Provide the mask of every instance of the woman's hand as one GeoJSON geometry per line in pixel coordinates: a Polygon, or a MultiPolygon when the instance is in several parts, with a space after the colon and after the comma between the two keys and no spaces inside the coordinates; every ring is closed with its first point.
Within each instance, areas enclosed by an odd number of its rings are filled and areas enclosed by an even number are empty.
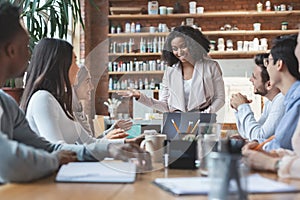
{"type": "Polygon", "coordinates": [[[119,91],[118,90],[117,95],[125,97],[129,97],[129,98],[133,97],[137,99],[137,101],[140,97],[140,92],[138,90],[132,89],[128,89],[130,90],[119,91]]]}
{"type": "Polygon", "coordinates": [[[145,139],[145,134],[142,134],[137,137],[128,139],[125,139],[125,143],[127,143],[136,144],[140,146],[141,142],[145,139]]]}
{"type": "Polygon", "coordinates": [[[108,139],[121,139],[127,137],[128,135],[124,130],[119,128],[120,129],[115,129],[109,132],[105,137],[108,139]]]}
{"type": "Polygon", "coordinates": [[[127,120],[119,119],[121,120],[117,120],[115,123],[114,127],[116,128],[120,128],[126,131],[130,129],[131,128],[133,124],[132,120],[128,119],[127,120]]]}

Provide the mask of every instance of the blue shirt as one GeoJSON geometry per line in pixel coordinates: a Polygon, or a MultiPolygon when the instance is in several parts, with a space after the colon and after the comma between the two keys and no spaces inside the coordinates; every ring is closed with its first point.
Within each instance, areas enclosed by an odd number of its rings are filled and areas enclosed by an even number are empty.
{"type": "Polygon", "coordinates": [[[269,151],[280,148],[288,149],[293,150],[291,140],[297,125],[299,119],[300,111],[300,81],[296,81],[291,87],[288,91],[285,97],[284,101],[285,109],[285,113],[276,129],[275,134],[275,138],[264,146],[264,150],[269,151]]]}
{"type": "Polygon", "coordinates": [[[257,140],[261,142],[268,138],[275,133],[276,128],[284,114],[285,110],[284,103],[284,97],[282,93],[278,93],[273,99],[272,101],[267,100],[265,103],[262,115],[258,121],[256,120],[249,104],[241,104],[238,108],[235,114],[237,121],[237,127],[240,135],[244,138],[251,140],[257,140]]]}

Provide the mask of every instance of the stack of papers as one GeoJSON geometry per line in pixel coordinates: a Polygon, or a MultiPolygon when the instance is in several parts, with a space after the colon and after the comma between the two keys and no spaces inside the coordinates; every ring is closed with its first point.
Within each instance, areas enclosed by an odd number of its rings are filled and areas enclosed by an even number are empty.
{"type": "MultiPolygon", "coordinates": [[[[209,178],[205,177],[183,177],[181,178],[158,178],[154,180],[154,183],[163,189],[177,195],[183,195],[204,194],[208,194],[210,187],[210,182],[209,178]]],[[[299,190],[296,187],[269,179],[263,177],[258,174],[253,174],[248,177],[247,183],[247,187],[248,193],[273,193],[294,192],[299,190]]],[[[229,185],[234,185],[233,183],[229,185]]]]}
{"type": "Polygon", "coordinates": [[[136,165],[133,163],[118,161],[109,161],[105,162],[72,162],[62,166],[59,171],[56,177],[56,182],[89,182],[110,183],[132,183],[135,181],[136,173],[136,165]]]}

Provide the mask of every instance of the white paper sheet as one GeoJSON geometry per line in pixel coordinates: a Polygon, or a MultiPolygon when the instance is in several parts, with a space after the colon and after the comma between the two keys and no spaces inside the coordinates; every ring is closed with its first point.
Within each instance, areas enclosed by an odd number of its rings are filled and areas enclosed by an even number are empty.
{"type": "MultiPolygon", "coordinates": [[[[208,194],[210,187],[210,182],[209,178],[205,177],[183,177],[179,178],[159,178],[155,179],[154,183],[163,189],[177,195],[205,194],[208,194]]],[[[269,179],[263,177],[258,174],[253,174],[248,177],[247,186],[248,193],[271,193],[294,192],[299,190],[293,186],[280,182],[269,179]]],[[[229,185],[234,185],[233,183],[229,185]]]]}
{"type": "Polygon", "coordinates": [[[103,162],[73,162],[62,166],[57,174],[56,179],[57,182],[93,182],[114,183],[131,183],[135,181],[136,173],[136,165],[133,163],[124,162],[120,161],[105,161],[103,162]]]}

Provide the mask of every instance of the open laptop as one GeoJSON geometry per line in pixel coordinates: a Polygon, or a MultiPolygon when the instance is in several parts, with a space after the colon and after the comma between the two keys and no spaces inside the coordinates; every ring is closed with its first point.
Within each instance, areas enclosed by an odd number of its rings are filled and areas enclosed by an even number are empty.
{"type": "MultiPolygon", "coordinates": [[[[192,126],[190,128],[190,132],[200,118],[200,123],[215,123],[216,121],[216,114],[214,113],[210,113],[190,112],[184,112],[186,113],[180,112],[179,113],[175,112],[173,113],[164,113],[163,116],[163,122],[162,129],[161,133],[167,135],[167,139],[170,140],[175,139],[178,134],[171,120],[173,119],[176,124],[178,127],[181,133],[186,133],[188,129],[189,123],[190,122],[192,122],[192,126]]],[[[194,132],[195,135],[197,132],[197,128],[194,132]]]]}

